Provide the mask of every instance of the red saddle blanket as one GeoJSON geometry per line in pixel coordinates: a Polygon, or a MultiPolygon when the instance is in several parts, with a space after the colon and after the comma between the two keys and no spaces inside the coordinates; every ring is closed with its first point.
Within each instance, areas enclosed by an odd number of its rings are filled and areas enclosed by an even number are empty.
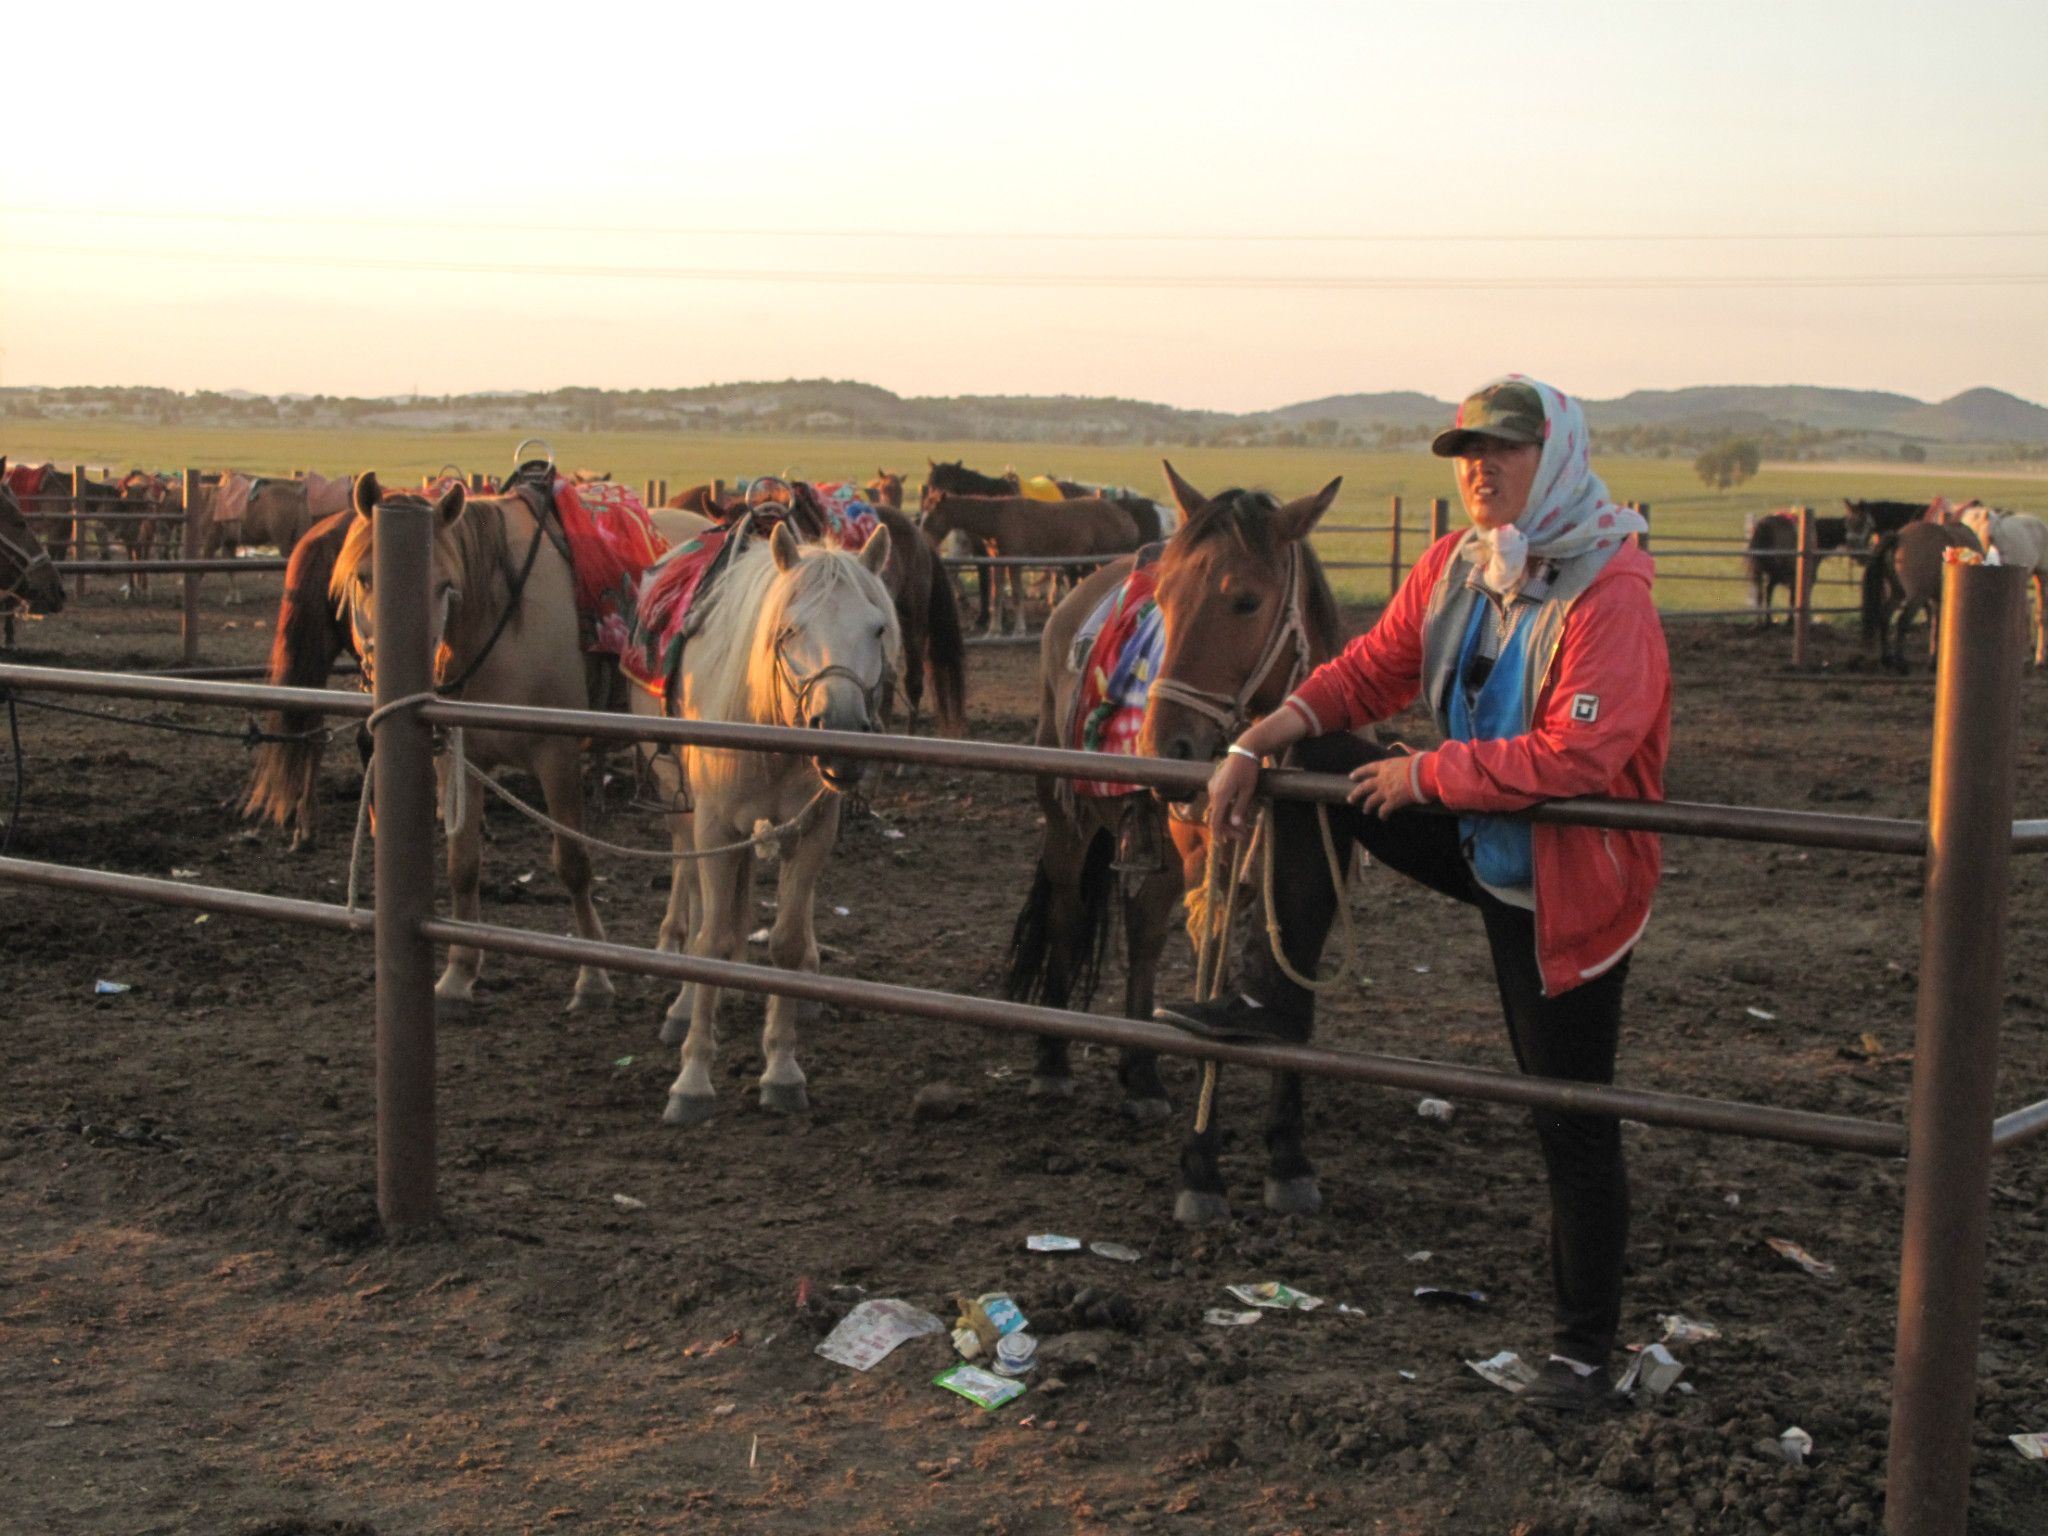
{"type": "Polygon", "coordinates": [[[633,616],[643,576],[670,548],[654,527],[642,499],[625,485],[607,482],[579,484],[558,476],[552,484],[555,510],[568,543],[575,580],[576,604],[583,629],[585,649],[624,657],[632,643],[633,616]]]}
{"type": "Polygon", "coordinates": [[[659,697],[666,697],[670,679],[676,675],[689,631],[689,617],[714,568],[733,545],[737,523],[709,528],[687,541],[669,549],[644,573],[630,608],[626,642],[618,652],[621,670],[630,680],[659,697]]]}
{"type": "MultiPolygon", "coordinates": [[[[1157,545],[1140,552],[1137,566],[1086,620],[1077,636],[1075,653],[1081,675],[1067,739],[1073,749],[1135,756],[1151,686],[1163,657],[1163,626],[1156,598],[1158,582],[1157,545]]],[[[1110,798],[1139,792],[1140,786],[1108,780],[1075,780],[1074,792],[1082,798],[1110,798]]]]}

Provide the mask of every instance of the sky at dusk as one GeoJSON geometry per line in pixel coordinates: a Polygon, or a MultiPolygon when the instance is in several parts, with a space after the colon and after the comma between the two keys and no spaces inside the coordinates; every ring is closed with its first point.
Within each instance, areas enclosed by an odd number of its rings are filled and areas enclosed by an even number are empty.
{"type": "Polygon", "coordinates": [[[1241,411],[1354,391],[1412,388],[1452,397],[1509,368],[1537,373],[1589,397],[1705,383],[1819,383],[1939,398],[1981,384],[2048,401],[2048,7],[2005,0],[1556,3],[1155,4],[642,6],[217,5],[37,7],[8,19],[10,148],[0,159],[0,384],[128,384],[361,394],[559,387],[654,387],[794,376],[858,378],[907,394],[1101,394],[1241,411]]]}

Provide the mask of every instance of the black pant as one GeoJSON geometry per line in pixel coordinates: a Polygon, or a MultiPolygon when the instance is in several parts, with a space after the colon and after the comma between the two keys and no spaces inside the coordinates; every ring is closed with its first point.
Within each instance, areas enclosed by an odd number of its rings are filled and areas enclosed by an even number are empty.
{"type": "MultiPolygon", "coordinates": [[[[1445,895],[1479,908],[1489,942],[1503,1014],[1518,1067],[1527,1075],[1600,1083],[1613,1081],[1628,955],[1601,976],[1552,998],[1542,995],[1532,912],[1500,901],[1475,882],[1459,848],[1456,817],[1436,813],[1398,812],[1385,820],[1348,805],[1330,810],[1332,830],[1347,867],[1353,842],[1384,864],[1445,895]]],[[[1548,1174],[1552,1209],[1550,1247],[1556,1310],[1555,1352],[1594,1366],[1604,1363],[1616,1340],[1629,1212],[1629,1195],[1618,1122],[1613,1116],[1532,1111],[1548,1174]]],[[[1313,806],[1296,800],[1274,802],[1275,897],[1283,946],[1296,972],[1313,976],[1336,906],[1313,806]]],[[[1314,995],[1285,977],[1260,934],[1252,940],[1245,991],[1260,1003],[1287,1013],[1308,1014],[1314,995]]],[[[1341,774],[1381,755],[1381,749],[1357,736],[1339,732],[1302,743],[1295,754],[1299,767],[1341,774]]]]}

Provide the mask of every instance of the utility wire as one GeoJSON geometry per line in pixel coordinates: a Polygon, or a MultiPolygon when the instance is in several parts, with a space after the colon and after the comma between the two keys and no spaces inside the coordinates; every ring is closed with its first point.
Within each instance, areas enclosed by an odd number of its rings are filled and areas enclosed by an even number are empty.
{"type": "Polygon", "coordinates": [[[127,250],[0,241],[0,253],[102,257],[124,260],[447,274],[805,285],[1299,291],[1544,291],[1937,288],[2004,288],[2048,286],[2048,272],[1831,274],[1577,275],[1506,277],[1172,274],[886,271],[843,269],[778,269],[539,262],[504,262],[223,251],[127,250]]]}
{"type": "Polygon", "coordinates": [[[1779,231],[1744,233],[1721,230],[1689,232],[1476,232],[1454,233],[1387,232],[1163,231],[1018,228],[1001,230],[841,228],[643,224],[552,227],[526,222],[419,220],[331,215],[264,214],[12,205],[0,205],[0,215],[131,221],[429,231],[511,233],[532,236],[642,236],[775,239],[888,240],[1054,244],[1176,243],[1197,244],[1664,244],[2030,240],[2048,239],[2048,229],[1960,230],[1779,231]]]}

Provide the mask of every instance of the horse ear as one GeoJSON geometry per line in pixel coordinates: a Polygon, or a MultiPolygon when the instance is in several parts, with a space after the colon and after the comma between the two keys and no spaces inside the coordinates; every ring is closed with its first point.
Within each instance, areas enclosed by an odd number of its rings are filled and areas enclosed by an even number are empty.
{"type": "Polygon", "coordinates": [[[1330,482],[1315,495],[1284,504],[1270,513],[1269,522],[1275,534],[1284,541],[1304,540],[1333,503],[1341,484],[1341,475],[1330,482]]]}
{"type": "Polygon", "coordinates": [[[874,530],[864,543],[858,555],[860,565],[879,577],[887,566],[891,551],[891,534],[887,526],[878,522],[874,530]]]}
{"type": "Polygon", "coordinates": [[[357,514],[365,518],[371,517],[383,493],[374,470],[366,470],[357,477],[352,496],[352,503],[357,514]]]}
{"type": "Polygon", "coordinates": [[[1185,518],[1193,518],[1207,503],[1207,498],[1182,478],[1174,468],[1170,461],[1162,460],[1163,467],[1170,493],[1185,518]]]}
{"type": "Polygon", "coordinates": [[[778,521],[770,538],[770,549],[778,569],[786,573],[801,561],[801,551],[786,522],[778,521]]]}
{"type": "Polygon", "coordinates": [[[436,504],[435,511],[438,519],[443,527],[452,526],[463,514],[467,503],[466,487],[458,480],[443,495],[436,504]]]}

